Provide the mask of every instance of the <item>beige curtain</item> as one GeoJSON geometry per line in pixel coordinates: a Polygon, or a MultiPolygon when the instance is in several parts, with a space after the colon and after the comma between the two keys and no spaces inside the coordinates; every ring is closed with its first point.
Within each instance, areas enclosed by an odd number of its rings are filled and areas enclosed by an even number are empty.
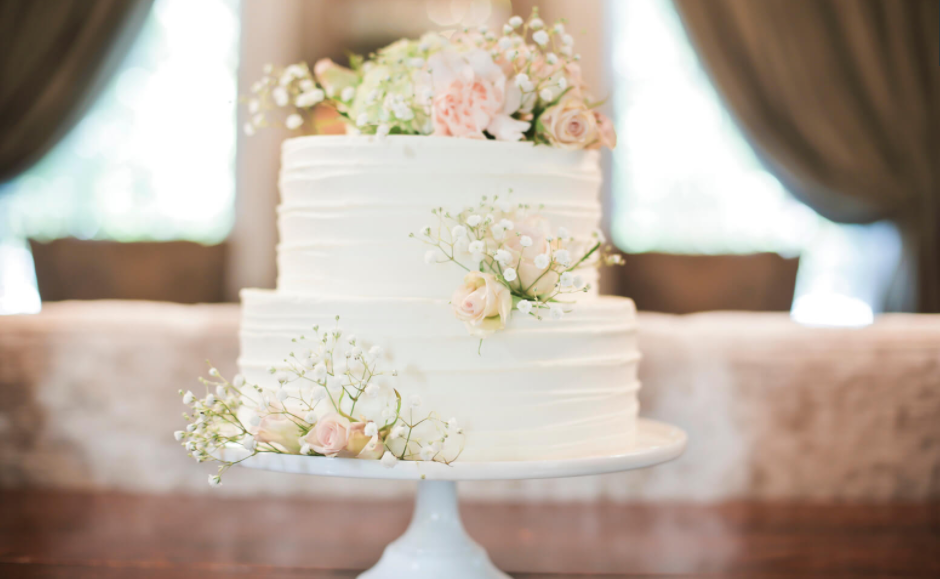
{"type": "Polygon", "coordinates": [[[762,158],[795,195],[829,219],[847,223],[863,223],[888,218],[900,225],[912,276],[898,284],[887,308],[940,313],[940,68],[940,46],[938,42],[938,0],[675,0],[687,31],[725,101],[762,158]]]}
{"type": "Polygon", "coordinates": [[[1,0],[0,5],[0,184],[12,178],[43,156],[81,117],[118,64],[137,35],[153,0],[1,0]]]}

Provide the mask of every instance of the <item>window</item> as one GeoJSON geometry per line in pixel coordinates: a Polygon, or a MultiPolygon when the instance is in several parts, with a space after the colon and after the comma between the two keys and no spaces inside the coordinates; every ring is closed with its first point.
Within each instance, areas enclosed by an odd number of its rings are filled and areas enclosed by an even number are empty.
{"type": "Polygon", "coordinates": [[[827,221],[791,196],[774,176],[763,168],[721,101],[687,37],[672,2],[665,0],[609,1],[617,32],[613,36],[614,103],[619,140],[614,156],[614,199],[611,226],[614,243],[628,252],[656,251],[691,254],[732,254],[768,252],[802,256],[793,313],[798,322],[853,325],[870,323],[874,304],[879,304],[885,284],[884,266],[877,273],[862,259],[864,247],[883,247],[883,264],[897,258],[898,236],[890,225],[842,226],[827,221]]]}
{"type": "Polygon", "coordinates": [[[43,240],[67,237],[124,241],[183,239],[211,243],[225,239],[234,218],[234,160],[236,129],[238,34],[238,0],[156,0],[139,36],[122,65],[89,112],[45,158],[10,184],[0,197],[0,214],[7,218],[6,249],[0,253],[0,311],[38,310],[38,296],[27,298],[21,283],[28,268],[21,263],[29,253],[9,240],[32,238],[43,240]]]}

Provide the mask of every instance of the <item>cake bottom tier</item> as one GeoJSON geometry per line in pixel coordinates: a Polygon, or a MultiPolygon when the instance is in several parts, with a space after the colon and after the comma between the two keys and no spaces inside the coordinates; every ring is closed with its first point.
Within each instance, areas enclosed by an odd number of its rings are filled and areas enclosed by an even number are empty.
{"type": "Polygon", "coordinates": [[[320,297],[251,289],[242,291],[241,369],[248,382],[272,391],[278,387],[268,368],[283,366],[290,353],[303,349],[291,339],[310,334],[314,325],[332,329],[338,314],[344,334],[354,333],[365,350],[376,344],[385,350],[384,366],[399,372],[394,384],[405,400],[416,394],[422,399],[421,411],[436,411],[445,420],[456,418],[466,434],[461,461],[542,460],[621,454],[633,444],[638,401],[636,326],[634,302],[626,298],[602,297],[579,302],[575,311],[558,320],[538,320],[515,313],[507,328],[485,338],[478,354],[479,343],[453,315],[447,300],[388,298],[320,297]]]}

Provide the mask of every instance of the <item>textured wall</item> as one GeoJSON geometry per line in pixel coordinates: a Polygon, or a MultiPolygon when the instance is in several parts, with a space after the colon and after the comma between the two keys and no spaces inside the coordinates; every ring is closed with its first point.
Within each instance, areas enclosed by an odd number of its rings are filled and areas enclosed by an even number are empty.
{"type": "MultiPolygon", "coordinates": [[[[585,500],[776,498],[896,500],[940,498],[940,316],[891,315],[862,330],[806,328],[793,324],[785,314],[717,313],[680,316],[641,313],[642,413],[686,428],[691,439],[685,456],[672,464],[637,472],[577,479],[463,484],[464,495],[480,499],[585,500]]],[[[170,434],[183,423],[177,389],[196,387],[195,377],[205,372],[206,357],[231,376],[237,352],[238,307],[233,305],[189,306],[142,302],[69,302],[48,304],[41,315],[0,318],[0,487],[109,488],[140,492],[211,492],[204,479],[211,468],[189,460],[170,434]]],[[[410,484],[316,478],[236,469],[229,473],[221,494],[354,494],[365,497],[395,496],[410,492],[410,484]]]]}

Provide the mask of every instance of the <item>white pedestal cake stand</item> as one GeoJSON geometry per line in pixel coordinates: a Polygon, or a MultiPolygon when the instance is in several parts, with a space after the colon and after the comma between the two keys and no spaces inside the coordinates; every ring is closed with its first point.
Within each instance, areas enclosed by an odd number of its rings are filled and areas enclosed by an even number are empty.
{"type": "MultiPolygon", "coordinates": [[[[456,481],[560,478],[611,473],[653,466],[676,458],[685,450],[687,436],[680,428],[652,420],[639,419],[636,442],[629,452],[614,456],[542,461],[474,462],[457,461],[449,465],[427,462],[399,462],[393,469],[386,468],[379,461],[270,454],[257,455],[241,463],[245,467],[308,475],[419,481],[413,518],[405,534],[387,546],[379,562],[361,575],[359,579],[397,579],[405,577],[412,579],[509,579],[493,565],[484,549],[467,535],[460,519],[456,490],[456,481]]],[[[226,449],[226,458],[234,460],[243,449],[226,449]]]]}

